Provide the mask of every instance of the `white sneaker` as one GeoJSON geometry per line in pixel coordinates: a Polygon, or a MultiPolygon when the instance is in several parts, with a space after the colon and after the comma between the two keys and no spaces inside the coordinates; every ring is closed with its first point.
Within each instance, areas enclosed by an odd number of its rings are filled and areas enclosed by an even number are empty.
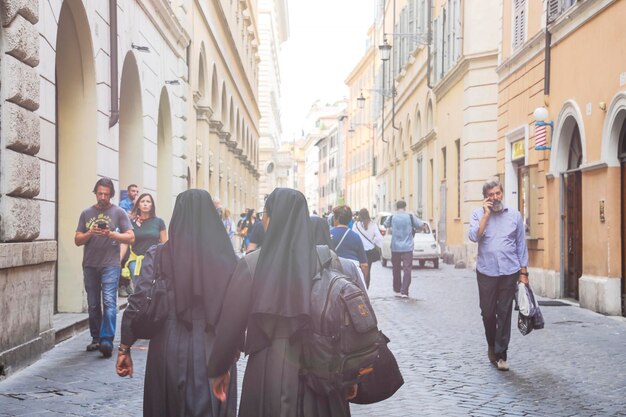
{"type": "Polygon", "coordinates": [[[402,297],[402,294],[399,292],[395,292],[394,290],[394,295],[397,297],[402,297]]]}
{"type": "Polygon", "coordinates": [[[499,359],[496,364],[498,370],[503,371],[507,371],[509,370],[509,366],[506,360],[500,359],[499,359]]]}
{"type": "Polygon", "coordinates": [[[408,294],[401,294],[400,297],[403,298],[409,298],[408,294]]]}

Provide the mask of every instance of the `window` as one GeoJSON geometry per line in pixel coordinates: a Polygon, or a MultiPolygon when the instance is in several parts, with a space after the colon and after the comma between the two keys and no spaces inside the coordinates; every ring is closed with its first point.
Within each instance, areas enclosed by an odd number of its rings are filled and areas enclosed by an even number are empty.
{"type": "Polygon", "coordinates": [[[416,206],[417,212],[418,217],[422,218],[423,214],[423,179],[422,170],[423,160],[421,155],[417,157],[416,171],[417,181],[417,202],[416,206]]]}
{"type": "Polygon", "coordinates": [[[526,28],[526,0],[512,0],[513,8],[513,16],[512,39],[512,49],[516,50],[522,46],[525,42],[526,28]]]}
{"type": "Polygon", "coordinates": [[[442,166],[443,170],[442,175],[442,179],[444,180],[448,177],[446,176],[447,166],[447,152],[446,147],[443,147],[442,150],[442,166]]]}
{"type": "Polygon", "coordinates": [[[551,23],[555,20],[567,10],[575,4],[576,0],[548,0],[549,2],[548,6],[549,20],[551,23]]]}
{"type": "Polygon", "coordinates": [[[460,138],[455,141],[457,156],[457,176],[456,180],[457,184],[457,218],[461,218],[461,165],[460,142],[460,138]]]}

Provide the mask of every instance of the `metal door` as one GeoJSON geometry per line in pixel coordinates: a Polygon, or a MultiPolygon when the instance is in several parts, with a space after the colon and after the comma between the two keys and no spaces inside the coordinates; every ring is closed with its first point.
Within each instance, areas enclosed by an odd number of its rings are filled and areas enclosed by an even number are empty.
{"type": "Polygon", "coordinates": [[[565,198],[565,227],[566,257],[564,291],[566,297],[577,299],[579,298],[578,287],[578,281],[582,274],[582,176],[580,171],[573,171],[564,176],[566,193],[565,198]]]}

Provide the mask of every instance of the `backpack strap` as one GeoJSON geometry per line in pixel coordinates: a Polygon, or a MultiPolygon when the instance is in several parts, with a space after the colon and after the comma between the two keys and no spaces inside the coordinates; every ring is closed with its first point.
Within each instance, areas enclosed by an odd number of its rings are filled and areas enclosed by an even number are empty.
{"type": "Polygon", "coordinates": [[[359,222],[357,222],[356,225],[357,229],[358,229],[360,234],[368,241],[373,245],[376,247],[376,244],[364,234],[362,230],[359,226],[359,222]]]}
{"type": "Polygon", "coordinates": [[[331,263],[332,259],[331,251],[328,245],[317,245],[316,248],[318,260],[322,269],[326,267],[331,263]]]}

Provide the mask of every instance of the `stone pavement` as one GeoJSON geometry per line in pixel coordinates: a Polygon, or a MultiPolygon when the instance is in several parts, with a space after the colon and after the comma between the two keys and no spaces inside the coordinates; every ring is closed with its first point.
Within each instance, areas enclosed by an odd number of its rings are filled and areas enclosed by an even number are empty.
{"type": "MultiPolygon", "coordinates": [[[[410,300],[394,298],[391,288],[391,269],[375,264],[371,296],[382,329],[392,341],[390,345],[403,370],[405,384],[392,399],[378,404],[352,407],[352,416],[401,417],[424,416],[626,416],[626,322],[620,318],[610,318],[566,304],[562,306],[542,306],[547,328],[522,336],[513,325],[509,357],[511,372],[499,372],[488,362],[477,298],[477,290],[473,272],[442,265],[440,270],[415,268],[410,300]]],[[[147,343],[141,342],[134,347],[135,377],[121,379],[114,374],[114,359],[101,359],[99,354],[83,351],[90,339],[87,331],[76,337],[58,345],[38,362],[0,383],[0,416],[141,416],[143,376],[147,343]]],[[[243,360],[240,365],[241,372],[246,364],[243,360]]]]}

